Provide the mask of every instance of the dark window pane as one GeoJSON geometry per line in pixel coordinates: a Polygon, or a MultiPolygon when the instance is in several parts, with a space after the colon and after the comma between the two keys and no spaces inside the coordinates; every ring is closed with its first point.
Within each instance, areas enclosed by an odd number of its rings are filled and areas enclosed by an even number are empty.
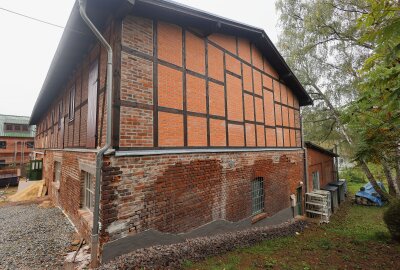
{"type": "Polygon", "coordinates": [[[0,149],[6,149],[7,146],[6,141],[0,141],[0,149]]]}
{"type": "Polygon", "coordinates": [[[8,131],[13,131],[13,125],[11,124],[5,124],[5,130],[8,131]]]}
{"type": "Polygon", "coordinates": [[[26,143],[28,149],[29,148],[34,148],[34,142],[32,141],[30,141],[26,143]]]}

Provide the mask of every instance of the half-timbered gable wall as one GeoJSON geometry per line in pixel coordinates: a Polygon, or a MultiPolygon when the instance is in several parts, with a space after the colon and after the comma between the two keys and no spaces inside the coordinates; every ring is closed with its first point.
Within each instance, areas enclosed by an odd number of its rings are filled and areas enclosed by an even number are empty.
{"type": "Polygon", "coordinates": [[[298,100],[291,90],[282,82],[274,69],[256,47],[244,38],[215,33],[205,37],[198,31],[165,22],[129,16],[124,19],[122,31],[122,42],[119,150],[147,148],[176,148],[261,147],[284,147],[289,148],[300,147],[301,142],[298,100]]]}

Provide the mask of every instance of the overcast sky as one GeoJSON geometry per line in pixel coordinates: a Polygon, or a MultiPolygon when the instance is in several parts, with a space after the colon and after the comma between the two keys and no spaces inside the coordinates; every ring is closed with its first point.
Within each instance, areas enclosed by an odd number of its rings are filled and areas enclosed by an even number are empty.
{"type": "MultiPolygon", "coordinates": [[[[7,9],[61,26],[65,26],[75,0],[0,0],[0,35],[1,39],[0,46],[1,56],[0,61],[0,114],[26,115],[30,116],[35,102],[44,80],[62,34],[63,29],[38,22],[7,12],[1,9],[7,9]]],[[[264,29],[275,44],[277,40],[276,26],[277,22],[274,0],[182,0],[176,1],[228,18],[264,29]]]]}

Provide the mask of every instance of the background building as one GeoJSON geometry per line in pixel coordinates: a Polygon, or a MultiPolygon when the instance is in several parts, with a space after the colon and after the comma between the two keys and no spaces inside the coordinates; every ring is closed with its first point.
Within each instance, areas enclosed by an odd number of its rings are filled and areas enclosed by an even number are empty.
{"type": "Polygon", "coordinates": [[[13,165],[19,166],[30,161],[30,155],[34,148],[35,127],[29,125],[29,117],[23,116],[4,115],[0,115],[0,167],[12,166],[13,165]]]}

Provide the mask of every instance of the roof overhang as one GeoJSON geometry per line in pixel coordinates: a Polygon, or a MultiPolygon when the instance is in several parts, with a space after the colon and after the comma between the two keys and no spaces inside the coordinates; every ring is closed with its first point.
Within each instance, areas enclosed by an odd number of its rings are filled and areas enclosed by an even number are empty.
{"type": "Polygon", "coordinates": [[[324,148],[309,141],[306,141],[305,144],[307,148],[312,149],[324,154],[334,157],[339,157],[339,155],[330,150],[324,148]]]}
{"type": "MultiPolygon", "coordinates": [[[[208,33],[218,32],[230,35],[235,35],[247,38],[252,41],[263,54],[279,75],[282,80],[290,87],[299,100],[300,106],[311,105],[312,100],[276,48],[263,29],[254,27],[218,16],[190,7],[170,1],[162,0],[100,0],[92,1],[88,0],[87,11],[89,17],[99,29],[102,29],[108,17],[112,14],[122,16],[130,13],[144,17],[155,18],[194,28],[200,29],[208,33]]],[[[78,4],[75,3],[58,47],[45,80],[34,107],[30,120],[30,124],[36,124],[40,119],[41,115],[45,113],[53,100],[57,97],[62,86],[68,79],[71,73],[77,66],[88,52],[95,39],[91,32],[80,17],[78,4]]]]}

